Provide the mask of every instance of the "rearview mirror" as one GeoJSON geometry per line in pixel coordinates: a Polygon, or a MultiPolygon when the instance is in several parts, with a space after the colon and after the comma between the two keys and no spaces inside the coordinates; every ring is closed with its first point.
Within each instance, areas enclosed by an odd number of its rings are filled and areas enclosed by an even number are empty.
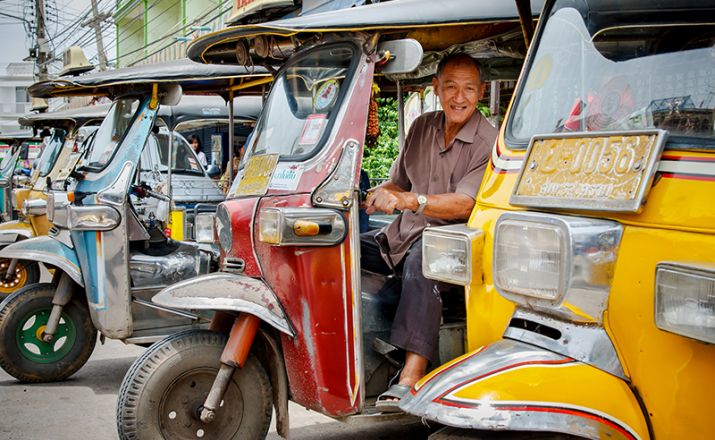
{"type": "Polygon", "coordinates": [[[385,74],[399,74],[412,72],[421,64],[423,56],[423,49],[419,42],[414,39],[402,39],[383,42],[378,45],[378,52],[381,53],[389,50],[390,58],[385,65],[381,68],[381,72],[385,74]]]}

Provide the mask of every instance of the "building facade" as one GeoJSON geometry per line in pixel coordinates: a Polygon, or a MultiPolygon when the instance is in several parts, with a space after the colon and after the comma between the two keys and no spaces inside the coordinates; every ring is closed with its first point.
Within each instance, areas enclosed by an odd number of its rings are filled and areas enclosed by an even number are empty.
{"type": "Polygon", "coordinates": [[[31,108],[30,98],[27,92],[27,88],[34,82],[32,62],[7,63],[4,69],[0,68],[0,134],[5,135],[22,131],[18,123],[18,118],[23,115],[29,112],[31,108]]]}

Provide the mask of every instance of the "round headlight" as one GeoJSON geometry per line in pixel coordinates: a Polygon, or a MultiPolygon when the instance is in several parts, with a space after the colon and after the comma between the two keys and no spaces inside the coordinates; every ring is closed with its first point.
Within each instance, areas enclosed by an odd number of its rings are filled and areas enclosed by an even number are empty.
{"type": "Polygon", "coordinates": [[[224,252],[229,252],[232,246],[232,241],[231,222],[229,214],[223,203],[220,203],[217,209],[216,226],[217,233],[219,238],[219,242],[224,252]]]}

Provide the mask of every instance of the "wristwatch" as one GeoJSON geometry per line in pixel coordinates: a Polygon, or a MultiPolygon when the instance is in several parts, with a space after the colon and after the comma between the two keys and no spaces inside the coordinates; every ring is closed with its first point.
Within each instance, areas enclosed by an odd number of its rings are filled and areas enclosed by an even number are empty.
{"type": "Polygon", "coordinates": [[[417,197],[418,207],[416,211],[415,212],[416,215],[421,215],[423,212],[427,204],[427,198],[426,196],[422,194],[418,194],[417,197]]]}

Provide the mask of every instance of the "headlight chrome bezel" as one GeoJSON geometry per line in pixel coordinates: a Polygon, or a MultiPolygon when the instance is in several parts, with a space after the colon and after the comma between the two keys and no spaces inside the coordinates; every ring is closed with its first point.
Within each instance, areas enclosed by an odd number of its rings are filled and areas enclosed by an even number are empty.
{"type": "MultiPolygon", "coordinates": [[[[610,290],[623,231],[623,226],[616,221],[531,212],[508,212],[501,215],[495,224],[493,267],[494,286],[501,295],[517,304],[576,322],[589,323],[602,323],[610,290]],[[552,298],[541,298],[527,295],[511,290],[501,282],[498,275],[500,262],[508,261],[513,263],[534,249],[527,249],[522,252],[516,250],[510,258],[500,257],[500,226],[509,222],[521,222],[561,231],[561,239],[559,283],[556,288],[557,294],[552,298]]],[[[524,244],[529,244],[525,237],[524,244]]]]}

